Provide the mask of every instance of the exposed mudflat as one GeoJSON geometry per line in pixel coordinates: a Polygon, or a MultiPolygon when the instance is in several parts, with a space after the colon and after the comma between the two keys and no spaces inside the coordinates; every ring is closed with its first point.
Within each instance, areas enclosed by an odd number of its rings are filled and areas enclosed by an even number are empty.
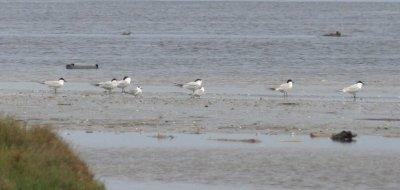
{"type": "Polygon", "coordinates": [[[212,93],[218,91],[218,87],[210,87],[211,92],[200,98],[192,98],[183,90],[170,86],[148,86],[141,98],[115,91],[110,95],[106,94],[100,89],[85,83],[68,83],[56,96],[44,86],[31,82],[24,83],[12,82],[2,84],[0,91],[0,110],[7,115],[13,115],[31,125],[40,124],[48,124],[60,129],[71,129],[80,130],[130,132],[134,131],[151,132],[157,131],[179,133],[248,133],[271,134],[293,133],[298,134],[307,134],[316,131],[338,132],[342,130],[351,130],[359,134],[365,134],[383,136],[400,136],[400,104],[396,98],[382,98],[364,95],[355,102],[350,98],[341,94],[322,96],[309,96],[296,92],[287,99],[283,99],[279,94],[264,89],[260,89],[261,94],[241,94],[234,91],[227,93],[212,93]]]}

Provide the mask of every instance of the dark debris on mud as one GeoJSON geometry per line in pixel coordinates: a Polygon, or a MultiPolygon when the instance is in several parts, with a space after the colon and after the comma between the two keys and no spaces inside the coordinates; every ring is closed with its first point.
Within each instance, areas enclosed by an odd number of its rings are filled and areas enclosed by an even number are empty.
{"type": "Polygon", "coordinates": [[[343,131],[341,132],[336,134],[332,134],[331,139],[334,141],[345,143],[349,143],[355,141],[353,138],[357,136],[357,134],[353,133],[350,131],[343,131]]]}
{"type": "Polygon", "coordinates": [[[234,142],[249,143],[261,143],[261,141],[260,140],[251,138],[252,139],[230,139],[222,138],[220,139],[207,139],[210,140],[218,141],[227,142],[234,142]]]}

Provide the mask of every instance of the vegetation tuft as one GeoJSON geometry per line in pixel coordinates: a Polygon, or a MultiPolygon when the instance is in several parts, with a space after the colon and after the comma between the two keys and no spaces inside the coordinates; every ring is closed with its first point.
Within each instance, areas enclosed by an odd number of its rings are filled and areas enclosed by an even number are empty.
{"type": "Polygon", "coordinates": [[[66,143],[59,139],[60,138],[47,127],[34,127],[29,129],[20,122],[12,118],[0,118],[0,190],[28,189],[53,190],[53,189],[70,190],[80,189],[91,190],[101,190],[105,189],[103,184],[95,180],[93,175],[89,170],[86,164],[77,157],[71,150],[66,143]]]}

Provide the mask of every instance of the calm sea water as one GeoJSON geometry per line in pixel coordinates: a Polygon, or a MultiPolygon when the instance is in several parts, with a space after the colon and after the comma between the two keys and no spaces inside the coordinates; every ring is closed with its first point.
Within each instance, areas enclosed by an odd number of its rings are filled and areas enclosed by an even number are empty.
{"type": "Polygon", "coordinates": [[[196,78],[203,78],[208,86],[220,86],[240,89],[261,86],[269,87],[274,84],[278,84],[289,78],[294,80],[298,90],[306,93],[303,87],[326,88],[335,89],[359,80],[365,81],[369,88],[389,96],[398,97],[398,92],[390,92],[391,88],[396,87],[400,76],[399,60],[400,38],[400,2],[258,2],[252,1],[240,2],[220,1],[216,2],[176,1],[40,1],[23,1],[0,1],[0,81],[5,82],[19,81],[25,82],[63,77],[73,82],[91,82],[111,79],[113,77],[122,78],[124,74],[132,76],[143,85],[163,85],[178,81],[187,81],[196,78]],[[95,71],[70,71],[65,69],[65,65],[70,63],[99,64],[102,69],[95,71]],[[325,37],[321,35],[340,30],[345,37],[339,38],[325,37]],[[133,32],[129,37],[120,34],[127,31],[133,32]]]}

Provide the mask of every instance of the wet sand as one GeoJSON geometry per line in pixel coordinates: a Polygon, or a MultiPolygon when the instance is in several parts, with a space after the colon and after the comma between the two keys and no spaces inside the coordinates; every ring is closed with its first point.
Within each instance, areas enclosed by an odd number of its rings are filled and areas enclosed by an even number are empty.
{"type": "Polygon", "coordinates": [[[58,129],[63,129],[130,132],[135,131],[150,132],[197,133],[222,133],[297,134],[308,134],[315,131],[338,132],[342,130],[351,130],[359,134],[364,134],[380,136],[400,136],[399,118],[400,104],[397,97],[380,97],[365,93],[355,102],[348,96],[338,93],[314,95],[307,95],[295,90],[286,101],[277,93],[260,88],[259,94],[241,94],[233,90],[228,93],[218,93],[218,87],[210,86],[208,93],[200,98],[193,99],[183,90],[170,86],[145,86],[143,97],[136,97],[116,91],[111,95],[107,95],[100,89],[85,83],[69,83],[56,96],[44,86],[36,83],[28,82],[24,83],[12,82],[9,83],[2,83],[0,91],[0,109],[4,115],[13,115],[31,125],[42,124],[49,124],[58,129]]]}
{"type": "MultiPolygon", "coordinates": [[[[0,95],[0,109],[4,115],[12,115],[26,122],[28,126],[43,125],[51,125],[75,149],[94,171],[97,177],[104,181],[109,189],[349,189],[395,189],[400,185],[397,180],[400,176],[398,159],[400,155],[400,138],[386,138],[400,136],[400,130],[398,116],[400,106],[396,97],[379,97],[371,93],[362,94],[360,99],[355,102],[350,98],[337,94],[325,94],[309,95],[295,90],[288,99],[284,100],[280,95],[262,88],[255,94],[241,94],[238,90],[226,88],[226,93],[216,86],[210,86],[208,93],[200,98],[193,99],[183,90],[167,86],[146,86],[143,97],[136,97],[118,92],[108,95],[101,90],[86,83],[70,83],[55,96],[45,86],[30,82],[10,82],[1,84],[0,95]],[[310,139],[309,132],[322,131],[329,133],[338,132],[342,130],[350,130],[358,134],[357,142],[349,144],[334,143],[328,138],[310,139]],[[162,138],[153,138],[158,132],[162,138]]],[[[318,92],[318,88],[311,89],[318,92]]]]}
{"type": "Polygon", "coordinates": [[[94,170],[99,178],[106,182],[108,189],[127,189],[134,188],[157,189],[349,189],[395,189],[400,185],[397,179],[400,177],[398,157],[400,153],[398,146],[400,139],[371,136],[358,137],[356,142],[347,144],[336,143],[327,138],[318,138],[312,139],[308,136],[302,135],[262,135],[240,134],[203,134],[199,135],[187,134],[170,134],[174,139],[157,139],[152,137],[152,133],[141,134],[137,133],[121,133],[99,132],[87,133],[83,131],[64,131],[59,134],[75,148],[94,170]],[[217,138],[240,139],[256,138],[260,143],[224,142],[210,140],[217,138]]]}

